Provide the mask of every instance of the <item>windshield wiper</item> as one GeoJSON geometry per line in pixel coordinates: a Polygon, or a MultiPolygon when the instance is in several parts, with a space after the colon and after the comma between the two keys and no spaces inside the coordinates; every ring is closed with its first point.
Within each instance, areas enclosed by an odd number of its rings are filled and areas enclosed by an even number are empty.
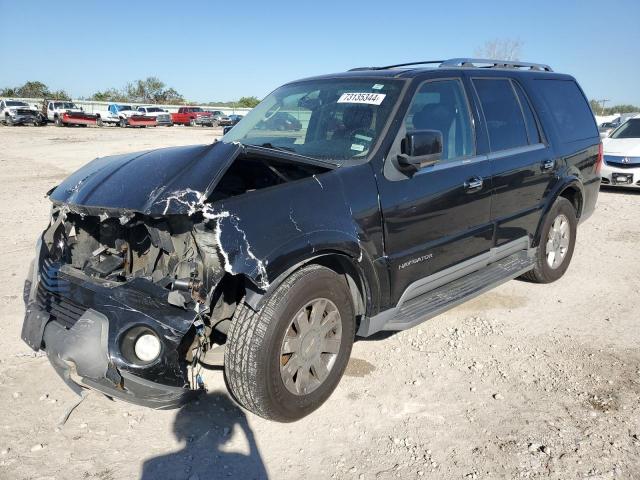
{"type": "Polygon", "coordinates": [[[291,147],[287,147],[276,145],[271,144],[273,143],[268,142],[258,145],[261,147],[272,149],[296,153],[295,149],[291,147]]]}

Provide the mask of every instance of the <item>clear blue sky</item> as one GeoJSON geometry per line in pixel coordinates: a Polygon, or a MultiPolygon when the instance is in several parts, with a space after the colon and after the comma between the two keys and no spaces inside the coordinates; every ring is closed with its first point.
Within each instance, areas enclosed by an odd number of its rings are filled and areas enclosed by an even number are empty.
{"type": "Polygon", "coordinates": [[[230,100],[247,94],[262,97],[278,85],[297,78],[347,69],[354,66],[379,65],[407,61],[469,56],[486,41],[495,38],[511,38],[523,41],[522,60],[549,63],[555,70],[575,75],[590,98],[608,98],[613,103],[640,103],[640,0],[600,1],[446,1],[432,2],[424,0],[374,2],[321,0],[311,1],[154,1],[117,0],[99,1],[30,1],[0,0],[0,17],[3,26],[0,44],[0,87],[18,85],[27,80],[41,80],[53,89],[65,89],[73,96],[85,96],[109,87],[120,87],[132,80],[155,75],[193,101],[230,100]]]}

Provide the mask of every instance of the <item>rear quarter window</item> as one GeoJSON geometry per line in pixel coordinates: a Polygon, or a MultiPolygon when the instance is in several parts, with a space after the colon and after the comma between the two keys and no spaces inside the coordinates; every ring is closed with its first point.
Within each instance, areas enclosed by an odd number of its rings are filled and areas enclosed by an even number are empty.
{"type": "Polygon", "coordinates": [[[555,80],[537,79],[536,85],[548,108],[563,143],[571,142],[600,136],[599,135],[592,112],[584,96],[574,80],[555,80]]]}

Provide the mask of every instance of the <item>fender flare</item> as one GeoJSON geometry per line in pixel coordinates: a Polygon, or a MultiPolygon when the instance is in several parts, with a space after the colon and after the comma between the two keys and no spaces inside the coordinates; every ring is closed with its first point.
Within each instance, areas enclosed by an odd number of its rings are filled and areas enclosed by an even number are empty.
{"type": "Polygon", "coordinates": [[[363,261],[359,262],[357,258],[345,252],[328,250],[317,252],[293,263],[285,269],[271,282],[266,290],[255,289],[255,284],[251,281],[245,283],[245,293],[244,302],[255,311],[260,310],[269,297],[291,274],[309,264],[321,264],[345,276],[349,287],[358,320],[370,310],[373,298],[378,292],[372,291],[372,287],[379,289],[379,285],[371,285],[371,272],[368,276],[362,267],[363,261]]]}
{"type": "Polygon", "coordinates": [[[564,192],[573,191],[572,198],[577,192],[579,202],[576,211],[576,213],[578,220],[581,216],[584,203],[584,188],[579,178],[573,174],[563,179],[563,181],[559,182],[548,196],[549,200],[543,207],[539,222],[536,229],[535,235],[532,242],[532,246],[538,246],[542,227],[550,210],[558,197],[563,196],[564,192]]]}

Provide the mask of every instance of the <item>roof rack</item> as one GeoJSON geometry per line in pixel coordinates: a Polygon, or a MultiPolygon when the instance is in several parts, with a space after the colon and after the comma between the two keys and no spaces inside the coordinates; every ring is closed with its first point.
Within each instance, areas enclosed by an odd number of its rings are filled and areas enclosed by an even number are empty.
{"type": "Polygon", "coordinates": [[[348,71],[377,70],[381,70],[418,65],[439,64],[440,68],[454,67],[471,68],[504,68],[523,69],[535,71],[540,71],[553,72],[550,66],[543,64],[504,60],[488,59],[466,58],[453,58],[446,60],[436,60],[413,62],[404,63],[378,67],[360,67],[351,69],[348,71]]]}

